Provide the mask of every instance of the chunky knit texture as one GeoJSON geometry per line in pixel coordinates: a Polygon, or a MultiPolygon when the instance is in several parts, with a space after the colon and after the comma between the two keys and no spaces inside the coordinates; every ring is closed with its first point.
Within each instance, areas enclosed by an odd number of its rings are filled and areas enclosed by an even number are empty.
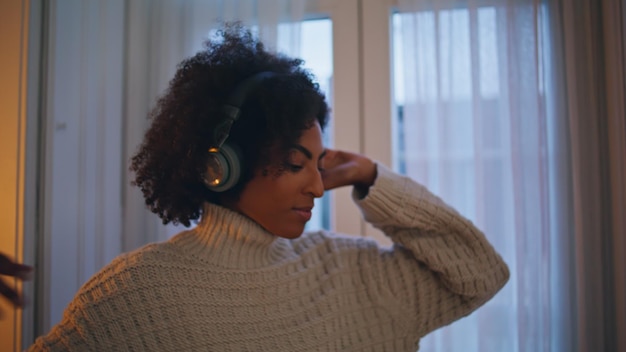
{"type": "Polygon", "coordinates": [[[378,178],[365,197],[353,191],[353,197],[367,220],[391,238],[395,244],[392,249],[380,248],[374,242],[361,238],[338,236],[324,231],[307,234],[294,240],[275,237],[246,217],[215,205],[206,204],[202,221],[196,228],[179,234],[167,242],[148,245],[134,252],[119,256],[84,285],[67,308],[62,321],[45,336],[38,339],[30,350],[75,351],[416,351],[420,338],[429,332],[468,314],[490,299],[507,281],[509,273],[506,265],[478,229],[422,186],[379,165],[378,178]]]}

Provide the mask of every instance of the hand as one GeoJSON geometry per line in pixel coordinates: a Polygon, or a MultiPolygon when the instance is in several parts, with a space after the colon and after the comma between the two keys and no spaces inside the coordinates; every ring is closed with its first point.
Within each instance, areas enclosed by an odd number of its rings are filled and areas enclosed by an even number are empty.
{"type": "MultiPolygon", "coordinates": [[[[21,280],[25,280],[29,279],[32,268],[22,264],[15,263],[4,254],[0,253],[0,274],[15,277],[21,280]]],[[[0,278],[0,295],[11,301],[14,306],[21,307],[24,303],[21,295],[2,280],[0,278]]]]}
{"type": "Polygon", "coordinates": [[[370,159],[362,155],[343,151],[327,149],[326,154],[323,160],[324,171],[322,173],[322,178],[325,190],[328,190],[343,186],[350,185],[362,188],[369,188],[375,181],[377,174],[376,164],[370,159]]]}

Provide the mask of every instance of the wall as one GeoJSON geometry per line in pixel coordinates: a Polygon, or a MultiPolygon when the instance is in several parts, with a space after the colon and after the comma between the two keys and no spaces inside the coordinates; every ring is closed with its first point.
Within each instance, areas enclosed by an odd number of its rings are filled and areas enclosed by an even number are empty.
{"type": "MultiPolygon", "coordinates": [[[[0,75],[0,141],[0,199],[0,251],[22,262],[23,236],[23,220],[25,153],[26,119],[26,80],[28,25],[28,0],[0,1],[0,13],[2,17],[0,24],[0,75]]],[[[22,321],[20,311],[12,308],[5,299],[0,299],[0,307],[4,316],[0,321],[0,351],[20,350],[21,328],[22,321]]],[[[2,278],[7,282],[15,282],[6,278],[2,278]]]]}

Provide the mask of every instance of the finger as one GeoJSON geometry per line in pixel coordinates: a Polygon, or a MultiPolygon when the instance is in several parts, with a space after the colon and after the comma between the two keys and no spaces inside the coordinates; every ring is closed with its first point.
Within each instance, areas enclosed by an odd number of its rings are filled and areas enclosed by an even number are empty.
{"type": "Polygon", "coordinates": [[[23,301],[17,291],[13,289],[9,286],[2,280],[0,280],[0,295],[5,297],[15,305],[20,307],[23,305],[23,301]]]}
{"type": "Polygon", "coordinates": [[[341,164],[342,162],[340,157],[338,157],[338,152],[334,150],[332,150],[326,149],[326,153],[323,159],[323,164],[325,169],[330,169],[337,166],[341,164]]]}
{"type": "Polygon", "coordinates": [[[350,174],[352,170],[352,166],[344,164],[340,166],[327,170],[322,173],[322,179],[324,186],[325,190],[329,190],[343,186],[351,184],[350,179],[350,174]]]}
{"type": "Polygon", "coordinates": [[[21,280],[27,280],[31,279],[33,269],[32,267],[20,264],[13,264],[12,266],[7,268],[3,268],[0,270],[0,274],[4,275],[17,277],[21,280]]]}
{"type": "Polygon", "coordinates": [[[33,270],[32,267],[14,262],[6,256],[0,253],[0,274],[5,275],[11,276],[15,276],[23,280],[26,280],[30,278],[30,274],[33,270]]]}

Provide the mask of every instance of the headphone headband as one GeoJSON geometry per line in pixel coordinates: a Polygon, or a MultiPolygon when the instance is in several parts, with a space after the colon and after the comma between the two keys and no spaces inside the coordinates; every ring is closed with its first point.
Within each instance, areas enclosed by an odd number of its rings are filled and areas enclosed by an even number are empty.
{"type": "Polygon", "coordinates": [[[264,71],[255,74],[247,78],[237,85],[234,90],[228,98],[225,104],[222,106],[221,111],[224,116],[224,120],[215,127],[214,136],[214,148],[218,151],[222,146],[228,137],[233,124],[239,117],[241,112],[241,108],[249,94],[253,91],[267,78],[275,76],[276,73],[269,71],[264,71]]]}

